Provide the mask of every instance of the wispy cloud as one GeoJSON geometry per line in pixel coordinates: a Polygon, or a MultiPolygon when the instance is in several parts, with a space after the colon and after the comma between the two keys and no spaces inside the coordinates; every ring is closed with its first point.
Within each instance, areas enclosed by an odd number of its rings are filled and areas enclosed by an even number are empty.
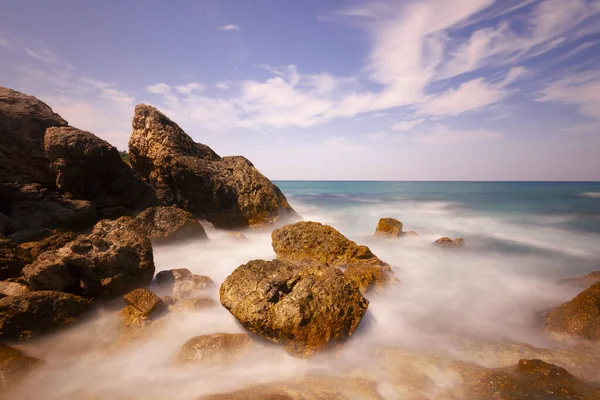
{"type": "Polygon", "coordinates": [[[11,46],[10,41],[0,32],[0,48],[9,48],[10,50],[11,46]]]}
{"type": "Polygon", "coordinates": [[[422,133],[415,136],[415,139],[420,142],[431,145],[449,145],[464,142],[485,141],[497,139],[502,136],[499,132],[483,129],[454,129],[441,124],[436,124],[422,133]]]}
{"type": "Polygon", "coordinates": [[[241,27],[237,25],[233,24],[229,24],[227,25],[222,26],[218,29],[225,31],[237,31],[241,30],[241,27]]]}
{"type": "Polygon", "coordinates": [[[50,50],[46,48],[39,49],[37,50],[33,50],[27,47],[26,46],[23,50],[31,57],[46,63],[53,64],[58,63],[58,56],[50,50]]]}
{"type": "Polygon", "coordinates": [[[425,121],[425,119],[421,118],[422,119],[417,119],[398,122],[393,124],[390,128],[397,131],[408,131],[425,121]]]}
{"type": "Polygon", "coordinates": [[[575,74],[555,81],[548,84],[541,92],[539,96],[536,100],[540,102],[557,102],[575,106],[581,114],[590,118],[600,119],[600,82],[600,71],[591,71],[589,72],[575,74]]]}

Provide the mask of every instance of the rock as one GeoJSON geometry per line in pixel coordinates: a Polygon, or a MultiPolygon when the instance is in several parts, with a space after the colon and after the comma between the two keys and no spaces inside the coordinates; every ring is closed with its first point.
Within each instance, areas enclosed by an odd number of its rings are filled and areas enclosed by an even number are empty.
{"type": "Polygon", "coordinates": [[[343,266],[360,263],[367,263],[384,267],[389,265],[378,258],[365,246],[360,246],[348,239],[332,227],[315,222],[303,222],[287,225],[272,232],[272,245],[278,259],[293,262],[302,262],[306,260],[311,260],[330,266],[343,266]]]}
{"type": "Polygon", "coordinates": [[[507,368],[489,369],[467,364],[457,364],[456,369],[465,383],[462,390],[465,399],[480,400],[495,399],[510,400],[533,399],[531,400],[595,399],[600,398],[600,391],[597,387],[576,378],[564,369],[537,359],[530,360],[521,359],[516,366],[512,366],[507,368]]]}
{"type": "Polygon", "coordinates": [[[227,235],[230,239],[237,241],[246,241],[247,239],[247,238],[242,232],[238,232],[234,231],[232,232],[228,232],[227,235]]]}
{"type": "Polygon", "coordinates": [[[193,275],[192,272],[184,268],[174,269],[161,271],[157,273],[156,278],[157,283],[159,287],[169,290],[172,290],[174,284],[176,280],[185,277],[193,275]]]}
{"type": "Polygon", "coordinates": [[[127,334],[129,331],[134,330],[145,328],[149,323],[149,319],[147,315],[144,315],[144,313],[135,307],[130,305],[126,305],[120,312],[120,317],[126,329],[125,333],[127,334]]]}
{"type": "Polygon", "coordinates": [[[22,243],[21,247],[29,251],[32,260],[35,260],[41,254],[47,251],[58,250],[77,238],[77,234],[69,231],[63,232],[56,230],[52,232],[51,236],[45,238],[39,241],[22,243]]]}
{"type": "Polygon", "coordinates": [[[54,187],[55,175],[44,152],[44,136],[47,128],[64,126],[68,123],[57,114],[53,112],[51,108],[36,98],[4,87],[0,87],[0,160],[0,184],[19,182],[24,183],[39,183],[45,187],[54,187]]]}
{"type": "Polygon", "coordinates": [[[0,299],[0,338],[7,340],[28,338],[58,329],[73,322],[88,308],[89,302],[85,299],[71,294],[53,291],[37,291],[0,299]]]}
{"type": "Polygon", "coordinates": [[[464,239],[462,238],[458,238],[454,240],[451,239],[447,237],[443,237],[435,241],[433,244],[439,247],[446,248],[451,248],[462,247],[464,244],[464,239]]]}
{"type": "Polygon", "coordinates": [[[124,300],[128,305],[133,307],[140,311],[144,316],[157,315],[164,311],[166,309],[166,305],[160,297],[147,289],[139,288],[128,293],[124,296],[124,300]]]}
{"type": "Polygon", "coordinates": [[[413,231],[404,231],[406,232],[402,232],[400,236],[403,237],[416,237],[420,235],[417,232],[413,231]]]}
{"type": "Polygon", "coordinates": [[[203,297],[199,297],[183,299],[179,299],[167,296],[162,298],[166,305],[167,304],[169,312],[183,312],[181,311],[198,312],[210,308],[214,307],[217,303],[215,301],[209,298],[203,297]]]}
{"type": "Polygon", "coordinates": [[[387,285],[400,282],[393,274],[390,267],[374,265],[366,263],[350,264],[344,271],[345,278],[352,283],[364,294],[372,290],[381,293],[387,285]]]}
{"type": "Polygon", "coordinates": [[[600,282],[600,271],[595,271],[580,277],[567,279],[562,280],[558,282],[560,284],[569,285],[581,288],[587,288],[595,283],[600,282]]]}
{"type": "Polygon", "coordinates": [[[188,297],[199,291],[200,291],[214,284],[210,277],[205,276],[195,275],[190,275],[176,279],[173,285],[173,296],[177,298],[183,298],[188,297]]]}
{"type": "Polygon", "coordinates": [[[160,206],[147,209],[136,216],[134,226],[145,236],[151,240],[159,242],[169,242],[192,239],[207,239],[206,233],[203,227],[198,220],[189,212],[177,207],[170,207],[160,206]]]}
{"type": "Polygon", "coordinates": [[[129,229],[131,218],[123,217],[115,221],[102,220],[96,225],[91,234],[82,235],[62,248],[41,254],[36,261],[24,268],[23,273],[30,287],[35,290],[58,290],[89,297],[96,297],[121,295],[135,288],[148,286],[154,274],[152,247],[148,239],[129,229]]]}
{"type": "Polygon", "coordinates": [[[203,400],[306,400],[310,399],[353,400],[357,399],[368,400],[385,400],[378,391],[376,382],[366,379],[347,377],[306,377],[289,382],[281,382],[256,385],[230,393],[209,395],[201,398],[203,400]]]}
{"type": "Polygon", "coordinates": [[[156,196],[152,190],[139,176],[136,172],[123,162],[116,148],[91,133],[71,127],[55,127],[47,129],[45,137],[45,151],[57,174],[56,185],[60,190],[68,193],[72,198],[77,199],[89,200],[99,209],[111,207],[125,207],[133,210],[138,209],[143,209],[158,204],[156,196]]]}
{"type": "Polygon", "coordinates": [[[543,320],[544,328],[548,334],[567,335],[592,340],[600,340],[600,282],[598,282],[583,291],[572,300],[564,304],[545,313],[543,320]]]}
{"type": "Polygon", "coordinates": [[[368,307],[368,302],[356,287],[347,280],[339,269],[316,265],[305,266],[296,270],[293,265],[279,260],[270,261],[254,260],[237,268],[225,280],[220,289],[220,302],[245,328],[254,333],[281,344],[292,354],[307,356],[329,346],[331,342],[347,338],[355,331],[368,307]]]}
{"type": "Polygon", "coordinates": [[[199,218],[210,221],[218,228],[231,228],[266,225],[288,217],[296,217],[295,213],[280,190],[264,176],[244,157],[220,157],[207,146],[196,143],[175,123],[156,109],[149,105],[136,105],[133,121],[133,130],[129,142],[129,159],[133,167],[154,190],[162,202],[169,205],[176,205],[192,213],[199,218]]]}
{"type": "Polygon", "coordinates": [[[20,283],[4,281],[0,281],[0,298],[10,296],[14,296],[30,292],[30,289],[26,286],[20,283]]]}
{"type": "Polygon", "coordinates": [[[4,236],[0,236],[0,280],[18,276],[21,275],[22,270],[28,260],[28,257],[26,251],[10,238],[4,236]]]}
{"type": "Polygon", "coordinates": [[[230,362],[243,355],[252,346],[252,341],[247,334],[235,334],[217,333],[217,334],[197,336],[187,341],[179,352],[178,359],[181,362],[194,362],[211,363],[216,362],[221,363],[226,362],[230,362]]]}
{"type": "Polygon", "coordinates": [[[33,368],[40,363],[39,359],[25,355],[22,351],[11,347],[0,342],[0,389],[6,388],[11,384],[20,379],[33,368]]]}
{"type": "Polygon", "coordinates": [[[381,218],[378,223],[375,233],[375,237],[395,238],[400,237],[402,232],[402,228],[403,224],[399,220],[392,218],[381,218]]]}

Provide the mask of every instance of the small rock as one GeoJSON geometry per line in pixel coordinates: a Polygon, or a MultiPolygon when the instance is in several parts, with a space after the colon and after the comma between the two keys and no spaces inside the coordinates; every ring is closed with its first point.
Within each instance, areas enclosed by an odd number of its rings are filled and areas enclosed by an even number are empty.
{"type": "Polygon", "coordinates": [[[221,363],[226,362],[230,362],[241,356],[249,349],[252,344],[251,338],[246,334],[234,334],[216,333],[218,334],[198,336],[187,341],[179,352],[178,358],[180,362],[194,362],[211,363],[216,362],[221,363]]]}
{"type": "Polygon", "coordinates": [[[0,298],[10,296],[14,296],[30,292],[30,289],[25,285],[16,282],[0,281],[0,298]]]}
{"type": "Polygon", "coordinates": [[[181,298],[188,297],[196,292],[200,291],[214,284],[211,278],[206,276],[194,275],[188,275],[190,276],[185,276],[179,279],[176,279],[173,285],[173,296],[181,298]]]}
{"type": "Polygon", "coordinates": [[[16,381],[21,378],[34,367],[40,363],[39,359],[25,355],[22,351],[14,348],[0,342],[0,389],[5,388],[16,381]]]}
{"type": "Polygon", "coordinates": [[[462,247],[464,244],[464,239],[462,238],[458,238],[454,240],[451,239],[447,237],[443,237],[435,241],[433,244],[439,247],[446,248],[451,248],[462,247]]]}
{"type": "Polygon", "coordinates": [[[161,271],[157,273],[156,278],[157,283],[159,287],[169,290],[171,290],[176,280],[187,276],[191,276],[192,272],[184,268],[174,269],[161,271]]]}
{"type": "Polygon", "coordinates": [[[155,315],[158,314],[166,309],[166,305],[159,296],[148,290],[142,288],[138,288],[126,294],[124,297],[125,302],[130,306],[134,307],[138,310],[145,316],[155,315]]]}
{"type": "Polygon", "coordinates": [[[392,238],[396,238],[400,236],[402,232],[402,228],[403,224],[399,220],[392,218],[381,218],[379,221],[374,235],[378,237],[392,238]]]}
{"type": "Polygon", "coordinates": [[[243,241],[247,240],[247,238],[242,232],[238,232],[234,231],[232,232],[228,232],[227,235],[229,238],[238,241],[243,241]]]}

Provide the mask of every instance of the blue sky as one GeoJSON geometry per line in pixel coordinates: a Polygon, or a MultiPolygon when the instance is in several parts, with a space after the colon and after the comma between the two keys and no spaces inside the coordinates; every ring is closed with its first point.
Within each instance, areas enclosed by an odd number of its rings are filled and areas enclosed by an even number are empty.
{"type": "Polygon", "coordinates": [[[243,154],[271,179],[486,180],[600,180],[600,0],[461,0],[347,1],[213,0],[147,1],[6,0],[0,7],[0,85],[32,94],[46,102],[74,126],[93,132],[121,149],[126,149],[134,105],[141,102],[156,106],[181,125],[197,141],[207,144],[221,155],[243,154]]]}

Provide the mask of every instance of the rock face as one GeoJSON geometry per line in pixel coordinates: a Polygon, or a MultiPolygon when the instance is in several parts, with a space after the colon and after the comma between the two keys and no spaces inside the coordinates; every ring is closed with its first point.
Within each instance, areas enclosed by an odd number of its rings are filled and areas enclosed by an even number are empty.
{"type": "Polygon", "coordinates": [[[40,363],[40,360],[26,355],[20,350],[11,347],[0,342],[0,389],[8,387],[8,386],[24,376],[27,372],[40,363]]]}
{"type": "Polygon", "coordinates": [[[89,200],[99,209],[111,207],[125,207],[131,209],[143,209],[157,204],[157,198],[152,190],[121,158],[116,148],[91,133],[71,127],[55,127],[47,130],[45,137],[45,151],[57,174],[56,183],[60,190],[68,193],[72,198],[89,200]]]}
{"type": "Polygon", "coordinates": [[[252,341],[248,335],[244,334],[236,334],[216,333],[218,334],[198,336],[187,341],[179,352],[178,358],[180,362],[200,362],[204,363],[225,362],[230,362],[241,356],[252,345],[252,341]]]}
{"type": "Polygon", "coordinates": [[[437,240],[433,243],[436,246],[443,248],[453,248],[462,247],[464,244],[464,239],[462,238],[458,238],[454,240],[451,239],[447,237],[444,237],[437,240]]]}
{"type": "Polygon", "coordinates": [[[381,266],[364,263],[350,264],[344,271],[344,276],[362,292],[360,293],[366,293],[371,290],[375,290],[377,292],[382,292],[387,285],[397,283],[398,279],[394,275],[390,267],[388,266],[381,266]]]}
{"type": "Polygon", "coordinates": [[[13,277],[19,276],[27,261],[27,255],[25,250],[21,248],[18,244],[11,239],[0,235],[0,280],[2,280],[13,277]]]}
{"type": "Polygon", "coordinates": [[[68,231],[64,232],[58,231],[54,231],[51,235],[39,241],[35,242],[30,242],[22,243],[21,246],[28,251],[33,261],[41,254],[47,251],[56,250],[60,249],[70,242],[76,239],[78,235],[73,232],[68,231]]]}
{"type": "Polygon", "coordinates": [[[394,238],[400,237],[402,230],[402,224],[399,220],[392,218],[381,218],[378,223],[375,233],[375,236],[379,237],[394,238]]]}
{"type": "Polygon", "coordinates": [[[582,292],[572,300],[562,305],[547,312],[543,321],[545,330],[549,333],[554,334],[561,334],[593,340],[600,340],[600,281],[582,292]]]}
{"type": "Polygon", "coordinates": [[[0,298],[10,296],[14,296],[30,292],[30,289],[26,286],[22,284],[14,282],[0,281],[0,298]]]}
{"type": "Polygon", "coordinates": [[[220,157],[207,146],[194,142],[179,126],[153,107],[145,105],[137,105],[133,119],[133,129],[129,144],[129,159],[133,167],[154,190],[165,204],[176,205],[191,212],[198,217],[209,221],[219,228],[231,228],[263,225],[291,216],[295,216],[295,213],[280,190],[266,178],[244,157],[220,157]]]}
{"type": "Polygon", "coordinates": [[[281,344],[293,354],[305,356],[326,348],[333,340],[347,338],[355,331],[368,307],[368,302],[354,285],[347,280],[339,269],[316,265],[306,265],[298,270],[291,264],[277,260],[271,261],[255,260],[239,267],[225,280],[220,289],[220,301],[244,327],[254,333],[281,344]]]}
{"type": "Polygon", "coordinates": [[[189,212],[177,207],[160,206],[147,209],[136,216],[134,226],[143,235],[152,240],[159,242],[169,242],[190,239],[207,239],[206,233],[203,227],[198,220],[189,212]]]}
{"type": "Polygon", "coordinates": [[[0,86],[0,161],[0,184],[17,182],[24,183],[39,183],[46,187],[54,187],[55,175],[52,170],[44,152],[44,135],[47,128],[66,126],[67,122],[57,114],[53,112],[51,108],[36,98],[0,86]]]}
{"type": "Polygon", "coordinates": [[[53,291],[38,291],[0,299],[0,339],[20,339],[34,336],[54,330],[71,323],[87,309],[89,304],[88,300],[71,294],[53,291]]]}
{"type": "Polygon", "coordinates": [[[148,286],[154,274],[154,266],[152,248],[149,240],[128,228],[132,218],[123,217],[115,221],[102,220],[96,225],[91,234],[81,236],[60,249],[41,254],[36,261],[24,268],[23,273],[30,287],[35,290],[53,290],[64,291],[87,297],[111,296],[123,294],[135,288],[148,286]]]}

